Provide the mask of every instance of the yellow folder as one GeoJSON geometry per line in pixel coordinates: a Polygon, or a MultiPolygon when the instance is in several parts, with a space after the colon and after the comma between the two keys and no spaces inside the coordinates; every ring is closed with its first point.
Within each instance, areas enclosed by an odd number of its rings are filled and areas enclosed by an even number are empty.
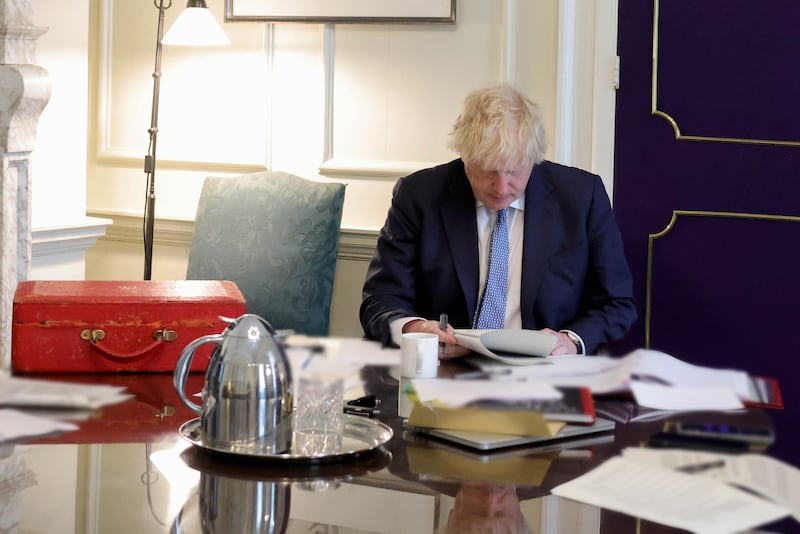
{"type": "Polygon", "coordinates": [[[473,431],[524,436],[535,436],[550,437],[555,436],[566,423],[559,421],[546,421],[542,414],[537,412],[520,410],[497,410],[465,407],[461,408],[449,408],[424,404],[414,405],[408,418],[408,425],[415,427],[473,431]]]}

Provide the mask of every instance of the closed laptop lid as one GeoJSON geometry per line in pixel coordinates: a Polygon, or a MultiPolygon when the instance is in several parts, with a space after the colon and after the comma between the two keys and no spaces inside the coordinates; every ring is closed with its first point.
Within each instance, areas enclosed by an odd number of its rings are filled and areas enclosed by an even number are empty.
{"type": "Polygon", "coordinates": [[[567,424],[554,436],[522,436],[470,431],[437,429],[416,427],[412,429],[424,434],[451,441],[469,447],[481,450],[493,450],[506,447],[551,443],[556,444],[571,438],[609,431],[615,428],[614,421],[598,417],[594,424],[567,424]]]}

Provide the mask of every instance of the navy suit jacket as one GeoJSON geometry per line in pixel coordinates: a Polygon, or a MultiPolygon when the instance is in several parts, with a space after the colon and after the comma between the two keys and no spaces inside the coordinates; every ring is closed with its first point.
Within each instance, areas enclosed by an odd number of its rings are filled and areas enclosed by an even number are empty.
{"type": "MultiPolygon", "coordinates": [[[[582,170],[545,161],[534,166],[525,194],[521,297],[521,316],[523,329],[571,329],[583,338],[587,354],[594,353],[600,344],[621,339],[636,319],[631,276],[624,254],[621,236],[600,177],[582,170]]],[[[364,286],[360,318],[366,337],[390,343],[389,321],[397,318],[415,316],[436,320],[444,311],[455,328],[470,328],[479,298],[479,269],[476,203],[461,160],[457,159],[448,163],[419,171],[397,181],[385,225],[380,233],[364,286]]]]}

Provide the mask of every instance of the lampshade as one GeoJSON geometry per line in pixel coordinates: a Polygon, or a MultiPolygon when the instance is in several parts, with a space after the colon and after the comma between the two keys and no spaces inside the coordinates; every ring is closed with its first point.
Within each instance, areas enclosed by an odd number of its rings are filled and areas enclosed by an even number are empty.
{"type": "Polygon", "coordinates": [[[188,0],[186,9],[183,10],[162,40],[162,44],[186,46],[217,46],[230,44],[229,39],[206,5],[205,0],[188,0]]]}

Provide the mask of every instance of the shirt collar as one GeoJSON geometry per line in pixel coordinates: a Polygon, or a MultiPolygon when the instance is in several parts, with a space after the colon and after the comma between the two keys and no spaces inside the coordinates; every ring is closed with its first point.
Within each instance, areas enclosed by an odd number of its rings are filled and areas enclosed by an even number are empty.
{"type": "MultiPolygon", "coordinates": [[[[524,211],[524,204],[525,199],[523,195],[512,202],[509,207],[517,209],[517,210],[524,211]]],[[[476,199],[476,209],[478,208],[485,207],[485,204],[480,201],[476,199]]]]}

